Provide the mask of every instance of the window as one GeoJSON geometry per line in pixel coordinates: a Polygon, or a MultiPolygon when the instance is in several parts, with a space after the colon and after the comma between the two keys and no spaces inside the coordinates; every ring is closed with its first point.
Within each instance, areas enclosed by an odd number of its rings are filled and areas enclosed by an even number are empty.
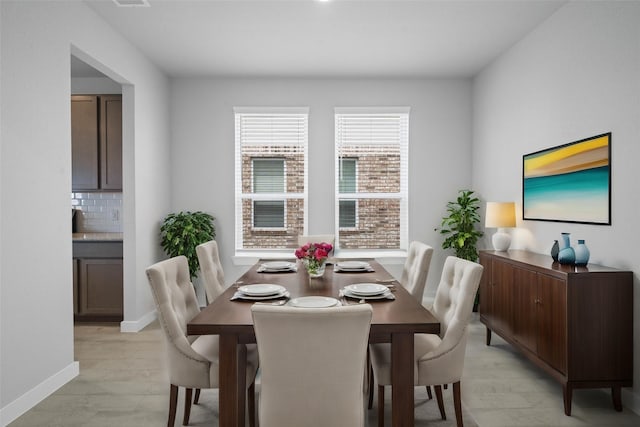
{"type": "MultiPolygon", "coordinates": [[[[338,174],[339,184],[339,193],[355,193],[357,184],[356,174],[357,164],[357,159],[353,158],[346,158],[344,157],[340,159],[338,166],[339,168],[338,174]]],[[[352,229],[356,227],[357,218],[356,217],[356,200],[349,200],[343,199],[339,201],[339,228],[342,229],[350,228],[352,229]]]]}
{"type": "MultiPolygon", "coordinates": [[[[283,193],[285,189],[285,175],[284,172],[285,158],[274,159],[268,158],[252,158],[253,189],[253,193],[283,193]]],[[[277,228],[281,229],[285,227],[285,200],[253,200],[253,229],[273,229],[277,228]]]]}
{"type": "Polygon", "coordinates": [[[339,225],[336,239],[337,247],[343,250],[359,249],[376,250],[402,250],[407,248],[408,232],[408,133],[409,108],[335,108],[336,154],[336,221],[339,225]]]}
{"type": "Polygon", "coordinates": [[[275,250],[296,247],[298,235],[303,233],[306,220],[307,192],[307,142],[308,110],[303,108],[239,108],[235,109],[236,175],[236,251],[275,250]]]}

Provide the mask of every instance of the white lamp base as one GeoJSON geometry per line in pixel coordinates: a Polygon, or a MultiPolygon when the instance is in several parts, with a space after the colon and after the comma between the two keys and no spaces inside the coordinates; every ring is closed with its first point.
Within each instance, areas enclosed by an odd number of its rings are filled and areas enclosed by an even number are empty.
{"type": "Polygon", "coordinates": [[[496,251],[506,251],[509,249],[511,241],[511,237],[503,228],[499,228],[497,232],[492,236],[492,245],[496,251]]]}

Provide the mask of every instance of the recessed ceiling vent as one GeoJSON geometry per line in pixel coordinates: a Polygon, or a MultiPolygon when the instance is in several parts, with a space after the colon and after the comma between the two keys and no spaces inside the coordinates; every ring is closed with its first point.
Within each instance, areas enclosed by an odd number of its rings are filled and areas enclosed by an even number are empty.
{"type": "Polygon", "coordinates": [[[119,7],[150,7],[148,0],[113,0],[115,4],[119,7]]]}

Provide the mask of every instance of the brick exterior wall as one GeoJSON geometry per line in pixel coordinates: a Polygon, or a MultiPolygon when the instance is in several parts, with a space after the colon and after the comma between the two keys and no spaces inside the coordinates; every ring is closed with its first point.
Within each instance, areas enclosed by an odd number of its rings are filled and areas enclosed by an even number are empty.
{"type": "MultiPolygon", "coordinates": [[[[339,231],[340,246],[344,249],[398,249],[400,245],[400,201],[396,199],[359,199],[357,203],[357,229],[345,229],[339,231]]],[[[342,147],[341,153],[345,157],[357,159],[357,193],[370,192],[379,192],[388,193],[400,191],[400,152],[397,146],[375,146],[342,147]]],[[[285,230],[275,230],[253,229],[252,200],[244,199],[242,205],[243,239],[245,248],[272,248],[276,249],[297,247],[297,236],[303,233],[304,204],[302,199],[287,199],[285,205],[285,230]]],[[[252,159],[260,157],[285,158],[285,178],[287,192],[303,193],[304,189],[304,157],[298,146],[244,146],[242,154],[242,182],[243,192],[250,193],[252,189],[252,159]]],[[[334,210],[327,208],[327,214],[331,214],[334,210]]]]}
{"type": "MultiPolygon", "coordinates": [[[[266,248],[277,249],[297,247],[297,236],[303,234],[304,226],[304,199],[288,199],[285,203],[285,229],[271,230],[253,229],[253,204],[251,199],[243,199],[242,207],[243,241],[245,249],[255,249],[266,248]]],[[[304,193],[304,155],[300,146],[288,145],[271,146],[244,146],[242,150],[242,185],[243,193],[252,193],[252,160],[256,158],[283,158],[285,162],[285,178],[286,192],[295,193],[304,193]]]]}
{"type": "MultiPolygon", "coordinates": [[[[341,249],[356,249],[360,248],[375,249],[400,249],[400,201],[395,199],[361,199],[356,202],[357,225],[356,229],[339,229],[339,241],[341,249]]],[[[343,146],[340,151],[343,157],[357,159],[357,192],[395,193],[400,191],[400,152],[398,146],[366,146],[343,146]]]]}

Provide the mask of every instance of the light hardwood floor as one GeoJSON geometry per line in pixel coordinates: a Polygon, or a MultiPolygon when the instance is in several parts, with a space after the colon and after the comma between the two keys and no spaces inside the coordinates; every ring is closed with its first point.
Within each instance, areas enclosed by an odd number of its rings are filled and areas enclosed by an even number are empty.
{"type": "MultiPolygon", "coordinates": [[[[117,325],[79,325],[75,327],[75,356],[80,364],[80,375],[15,421],[9,426],[93,426],[141,427],[166,425],[169,387],[163,369],[163,347],[161,331],[155,323],[138,333],[122,334],[117,325]]],[[[620,413],[613,411],[609,393],[598,390],[578,390],[574,392],[573,415],[567,418],[563,413],[561,387],[516,352],[495,334],[491,348],[484,345],[485,330],[475,315],[470,327],[470,335],[462,387],[462,397],[465,410],[465,426],[497,427],[504,426],[640,426],[640,417],[626,408],[620,413]]],[[[445,393],[448,421],[441,421],[435,401],[427,400],[424,388],[416,388],[416,426],[455,426],[450,387],[445,393]]],[[[217,426],[217,390],[204,390],[199,405],[193,406],[190,426],[217,426]]],[[[367,424],[372,427],[377,425],[375,406],[368,414],[367,424]]],[[[183,394],[180,394],[177,425],[181,424],[183,394]]],[[[390,402],[387,400],[386,425],[390,425],[390,402]]]]}

